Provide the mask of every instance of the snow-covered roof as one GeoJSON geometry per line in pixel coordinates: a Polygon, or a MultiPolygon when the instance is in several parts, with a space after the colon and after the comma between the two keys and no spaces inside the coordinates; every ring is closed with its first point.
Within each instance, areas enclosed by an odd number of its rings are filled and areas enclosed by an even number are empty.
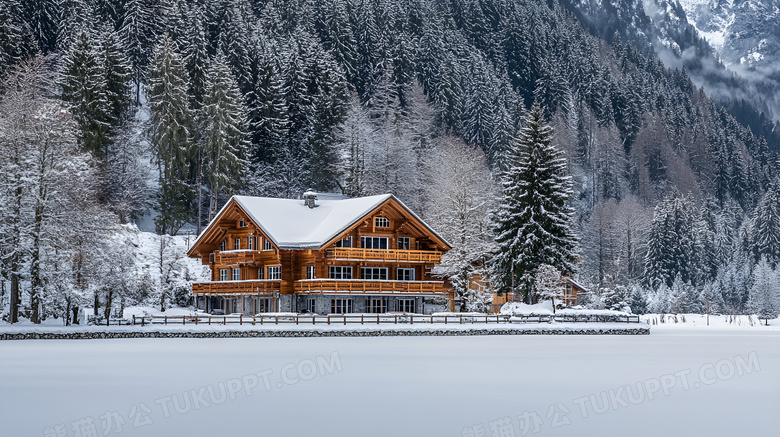
{"type": "MultiPolygon", "coordinates": [[[[391,194],[379,195],[355,198],[341,198],[321,195],[314,208],[307,207],[302,199],[289,199],[243,196],[235,196],[231,198],[248,214],[250,218],[276,246],[282,249],[313,249],[321,247],[355,224],[382,204],[392,198],[440,240],[447,245],[446,241],[442,238],[400,201],[391,194]]],[[[217,215],[218,218],[231,203],[230,200],[217,215]]],[[[198,240],[206,234],[205,229],[198,240]]]]}

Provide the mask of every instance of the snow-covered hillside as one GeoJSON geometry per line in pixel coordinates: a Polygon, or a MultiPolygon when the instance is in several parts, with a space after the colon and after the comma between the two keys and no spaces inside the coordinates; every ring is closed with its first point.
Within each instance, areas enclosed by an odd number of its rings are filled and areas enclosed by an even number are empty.
{"type": "Polygon", "coordinates": [[[777,70],[777,62],[780,58],[780,0],[679,0],[689,21],[720,55],[726,65],[732,67],[741,65],[761,69],[777,70]]]}

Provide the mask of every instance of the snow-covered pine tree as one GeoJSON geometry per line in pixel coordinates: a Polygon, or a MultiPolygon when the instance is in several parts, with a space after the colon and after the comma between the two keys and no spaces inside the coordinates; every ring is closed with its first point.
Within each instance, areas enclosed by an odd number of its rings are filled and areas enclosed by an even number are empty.
{"type": "Polygon", "coordinates": [[[757,260],[763,256],[773,266],[777,266],[780,261],[780,178],[765,193],[755,210],[754,214],[752,230],[753,236],[753,253],[757,260]]]}
{"type": "Polygon", "coordinates": [[[671,286],[675,276],[679,274],[683,282],[690,282],[695,279],[696,258],[694,229],[695,207],[690,196],[684,196],[678,193],[674,193],[657,205],[655,211],[648,238],[648,247],[645,262],[645,279],[650,286],[657,288],[661,282],[671,286]]]}
{"type": "Polygon", "coordinates": [[[36,52],[36,47],[29,24],[23,19],[22,8],[18,0],[8,0],[0,2],[0,29],[4,29],[0,34],[0,76],[2,76],[6,69],[12,65],[23,60],[32,55],[36,52]]]}
{"type": "Polygon", "coordinates": [[[112,129],[121,125],[132,103],[132,89],[131,85],[132,75],[132,67],[126,55],[121,39],[121,35],[109,27],[105,27],[101,33],[99,46],[102,50],[102,58],[105,64],[106,84],[106,92],[110,107],[112,129]]]}
{"type": "Polygon", "coordinates": [[[86,29],[81,29],[74,37],[74,41],[63,59],[59,77],[59,82],[62,88],[62,98],[68,105],[79,127],[79,141],[83,149],[90,152],[96,157],[101,159],[106,156],[106,149],[110,140],[109,134],[112,120],[112,109],[108,94],[106,77],[107,73],[99,40],[90,32],[86,29]]]}
{"type": "Polygon", "coordinates": [[[250,121],[252,136],[252,145],[249,157],[255,166],[265,165],[273,162],[281,155],[289,134],[289,122],[288,107],[285,95],[285,85],[280,58],[279,48],[274,41],[265,35],[259,34],[253,48],[257,72],[253,91],[248,96],[248,106],[250,113],[250,121]]]}
{"type": "Polygon", "coordinates": [[[747,305],[747,310],[756,315],[760,319],[764,319],[768,326],[768,320],[777,318],[780,313],[780,275],[777,270],[773,270],[769,262],[763,257],[755,267],[752,274],[752,284],[747,305]]]}
{"type": "Polygon", "coordinates": [[[194,193],[189,180],[191,163],[196,151],[192,135],[195,121],[190,105],[190,98],[187,92],[189,88],[189,80],[183,62],[175,49],[175,45],[168,36],[164,35],[156,47],[154,56],[148,75],[148,87],[146,93],[150,109],[149,134],[160,178],[159,210],[160,214],[156,220],[157,231],[161,234],[174,234],[185,223],[193,217],[192,205],[194,193]]]}
{"type": "Polygon", "coordinates": [[[122,27],[120,31],[122,42],[132,67],[132,77],[135,88],[135,104],[140,105],[140,87],[147,69],[157,35],[156,27],[154,23],[155,10],[150,0],[127,0],[124,8],[125,12],[122,27]]]}
{"type": "Polygon", "coordinates": [[[37,45],[44,54],[50,53],[56,49],[59,32],[58,0],[25,0],[22,2],[25,20],[29,25],[37,45]]]}
{"type": "Polygon", "coordinates": [[[195,6],[192,11],[193,15],[189,21],[190,25],[187,31],[186,43],[183,46],[183,55],[190,80],[190,88],[189,92],[192,98],[192,103],[193,109],[198,110],[202,106],[210,61],[209,52],[209,44],[206,23],[203,8],[195,6]]]}
{"type": "Polygon", "coordinates": [[[573,189],[565,158],[552,144],[553,129],[543,120],[543,110],[535,104],[527,117],[526,125],[516,143],[508,152],[507,168],[503,176],[503,191],[499,199],[500,204],[496,213],[496,241],[499,247],[493,262],[493,273],[500,279],[502,291],[509,291],[514,278],[527,301],[537,301],[533,295],[534,271],[542,264],[550,264],[565,274],[573,272],[575,257],[574,250],[577,239],[571,226],[571,221],[574,211],[567,203],[573,189]]]}
{"type": "Polygon", "coordinates": [[[208,185],[210,194],[209,211],[209,221],[214,217],[225,200],[235,193],[243,181],[243,176],[247,167],[246,155],[248,146],[247,111],[243,103],[243,97],[224,57],[219,54],[209,71],[204,97],[203,106],[199,114],[201,152],[203,157],[203,174],[208,185]]]}

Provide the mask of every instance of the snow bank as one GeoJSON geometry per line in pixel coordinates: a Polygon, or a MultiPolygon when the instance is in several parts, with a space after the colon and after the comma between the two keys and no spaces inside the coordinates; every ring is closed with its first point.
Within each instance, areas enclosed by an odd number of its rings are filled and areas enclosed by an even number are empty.
{"type": "Polygon", "coordinates": [[[756,315],[710,315],[709,317],[705,314],[648,314],[639,316],[641,321],[653,327],[664,328],[721,328],[746,329],[750,328],[761,329],[780,330],[780,318],[769,320],[767,326],[763,320],[759,320],[756,315]]]}

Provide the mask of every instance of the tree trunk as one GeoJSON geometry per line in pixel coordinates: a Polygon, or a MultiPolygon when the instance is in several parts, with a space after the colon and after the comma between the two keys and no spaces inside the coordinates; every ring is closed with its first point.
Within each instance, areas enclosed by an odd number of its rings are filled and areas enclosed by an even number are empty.
{"type": "Polygon", "coordinates": [[[110,319],[111,310],[113,302],[114,293],[113,289],[109,289],[107,292],[104,312],[104,316],[106,320],[110,319]]]}
{"type": "Polygon", "coordinates": [[[19,321],[18,317],[20,301],[20,296],[19,277],[18,270],[19,268],[17,259],[18,255],[14,255],[14,261],[12,264],[10,298],[9,307],[10,305],[9,320],[10,323],[18,323],[19,321]]]}

